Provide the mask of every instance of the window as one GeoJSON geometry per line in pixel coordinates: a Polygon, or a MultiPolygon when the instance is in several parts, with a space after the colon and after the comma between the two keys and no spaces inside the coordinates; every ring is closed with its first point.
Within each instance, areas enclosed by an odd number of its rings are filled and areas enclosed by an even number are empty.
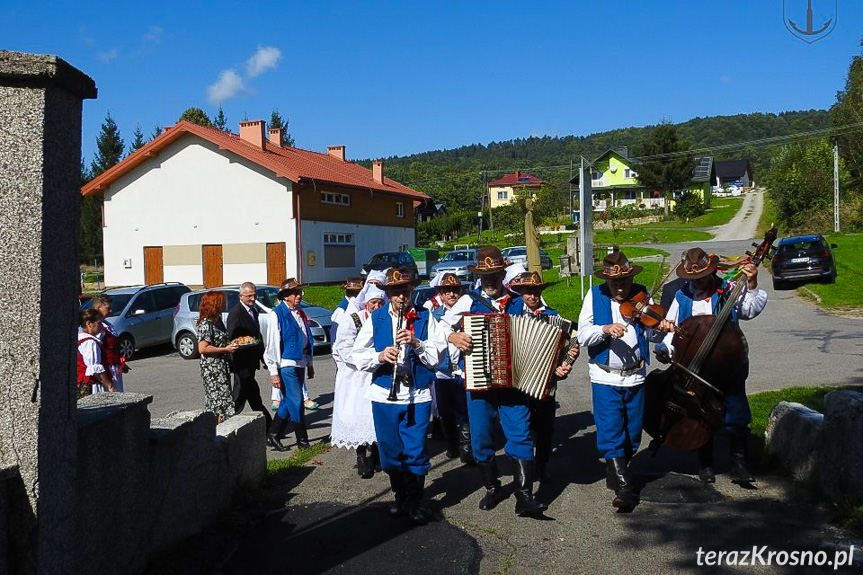
{"type": "Polygon", "coordinates": [[[396,202],[396,217],[401,218],[405,217],[404,216],[404,203],[402,202],[396,202]]]}
{"type": "Polygon", "coordinates": [[[499,200],[506,200],[508,196],[508,192],[506,191],[499,191],[497,194],[498,201],[499,200]]]}
{"type": "Polygon", "coordinates": [[[350,196],[346,194],[342,194],[329,192],[321,192],[321,201],[322,203],[346,206],[350,206],[350,196]]]}
{"type": "Polygon", "coordinates": [[[155,302],[150,292],[144,292],[138,294],[132,304],[126,317],[134,316],[137,310],[143,310],[144,314],[155,312],[157,310],[155,302]]]}
{"type": "Polygon", "coordinates": [[[605,172],[599,171],[592,173],[592,179],[597,180],[601,179],[603,177],[603,173],[605,172]]]}
{"type": "Polygon", "coordinates": [[[632,179],[637,178],[638,175],[636,171],[628,168],[626,169],[625,170],[624,177],[628,179],[632,179]]]}
{"type": "Polygon", "coordinates": [[[176,288],[170,287],[172,288],[163,288],[155,290],[152,293],[155,299],[157,309],[162,310],[175,307],[179,302],[181,294],[176,288]]]}
{"type": "Polygon", "coordinates": [[[350,233],[324,233],[324,268],[355,268],[355,255],[354,234],[350,233]]]}
{"type": "Polygon", "coordinates": [[[626,191],[622,191],[618,199],[622,199],[633,200],[637,198],[637,192],[634,190],[624,190],[626,191]]]}

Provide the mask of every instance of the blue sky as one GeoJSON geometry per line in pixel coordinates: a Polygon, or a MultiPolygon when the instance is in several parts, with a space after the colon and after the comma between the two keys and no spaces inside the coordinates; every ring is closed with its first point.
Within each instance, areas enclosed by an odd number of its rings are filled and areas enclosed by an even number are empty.
{"type": "MultiPolygon", "coordinates": [[[[665,118],[678,123],[694,117],[830,107],[843,85],[851,57],[859,52],[863,29],[863,1],[839,0],[835,30],[824,39],[809,45],[792,36],[783,25],[783,0],[700,2],[669,0],[662,2],[596,0],[536,3],[514,2],[278,2],[268,3],[208,2],[138,3],[129,8],[118,2],[7,2],[0,20],[1,48],[58,55],[95,79],[100,97],[84,102],[83,153],[88,163],[93,157],[96,135],[109,109],[128,144],[137,123],[149,138],[155,125],[171,125],[188,106],[198,106],[215,116],[220,101],[233,131],[241,119],[268,119],[273,107],[290,119],[290,130],[300,147],[324,152],[328,145],[346,145],[349,159],[390,156],[535,135],[584,135],[620,127],[654,124],[665,118]]],[[[813,0],[816,26],[829,16],[836,0],[813,0]]],[[[790,14],[805,23],[806,0],[786,0],[790,14]]]]}

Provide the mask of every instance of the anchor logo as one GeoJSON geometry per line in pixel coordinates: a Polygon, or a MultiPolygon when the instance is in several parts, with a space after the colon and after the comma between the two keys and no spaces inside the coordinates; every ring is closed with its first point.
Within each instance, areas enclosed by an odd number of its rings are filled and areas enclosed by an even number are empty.
{"type": "MultiPolygon", "coordinates": [[[[824,38],[832,32],[836,25],[838,14],[838,0],[833,0],[834,8],[833,13],[825,15],[819,14],[820,18],[828,17],[822,20],[820,27],[815,28],[815,15],[813,9],[812,0],[808,0],[806,15],[806,24],[804,29],[799,25],[800,20],[789,16],[788,4],[790,0],[783,0],[783,21],[786,28],[796,37],[808,43],[812,43],[824,38]]],[[[820,6],[829,4],[829,0],[822,0],[820,6]]]]}

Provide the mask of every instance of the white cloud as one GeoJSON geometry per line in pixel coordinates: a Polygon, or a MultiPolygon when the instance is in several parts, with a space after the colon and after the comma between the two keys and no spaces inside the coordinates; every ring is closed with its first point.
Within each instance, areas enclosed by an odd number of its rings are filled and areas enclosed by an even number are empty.
{"type": "Polygon", "coordinates": [[[143,35],[142,40],[144,44],[160,44],[164,35],[164,29],[158,26],[153,25],[149,27],[146,33],[143,35]]]}
{"type": "Polygon", "coordinates": [[[93,46],[96,44],[96,40],[91,36],[88,33],[86,25],[81,25],[79,28],[79,35],[82,41],[88,46],[93,46]]]}
{"type": "Polygon", "coordinates": [[[728,75],[723,75],[719,78],[721,83],[726,84],[730,83],[733,80],[732,76],[728,75]]]}
{"type": "Polygon", "coordinates": [[[105,63],[109,62],[117,57],[118,53],[117,49],[115,48],[106,51],[97,53],[97,56],[99,60],[105,63]]]}
{"type": "Polygon", "coordinates": [[[254,55],[247,61],[246,68],[246,74],[249,79],[254,78],[268,70],[276,67],[282,56],[281,50],[275,47],[260,47],[254,55]]]}
{"type": "Polygon", "coordinates": [[[217,104],[233,98],[246,90],[242,79],[234,69],[226,69],[221,72],[218,81],[208,87],[207,92],[210,103],[217,104]]]}

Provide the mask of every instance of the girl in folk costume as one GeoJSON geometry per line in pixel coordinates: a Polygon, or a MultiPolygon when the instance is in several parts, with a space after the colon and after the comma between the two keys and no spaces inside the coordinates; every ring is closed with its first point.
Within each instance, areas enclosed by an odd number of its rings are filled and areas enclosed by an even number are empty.
{"type": "MultiPolygon", "coordinates": [[[[552,384],[547,398],[542,399],[530,398],[530,427],[535,436],[535,448],[536,476],[542,484],[551,481],[548,465],[552,449],[555,413],[557,408],[555,397],[557,384],[552,384]]],[[[511,290],[521,295],[521,300],[512,307],[513,315],[519,314],[519,307],[521,315],[558,315],[557,311],[545,305],[540,294],[549,284],[543,282],[541,275],[537,272],[526,272],[514,277],[509,285],[511,290]]],[[[566,353],[566,358],[555,371],[555,378],[559,380],[567,377],[572,365],[578,358],[580,351],[579,343],[575,340],[566,353]]]]}
{"type": "Polygon", "coordinates": [[[377,456],[377,447],[371,400],[366,397],[367,388],[371,384],[372,376],[371,372],[358,370],[352,356],[353,346],[360,329],[369,319],[372,313],[387,303],[386,294],[374,284],[366,284],[356,297],[354,304],[362,310],[343,316],[338,335],[333,345],[333,355],[339,367],[336,377],[331,435],[331,445],[351,449],[355,448],[357,453],[357,472],[364,479],[373,478],[377,456]]]}
{"type": "Polygon", "coordinates": [[[389,475],[391,487],[395,495],[395,504],[389,509],[392,515],[407,514],[411,521],[422,522],[427,518],[420,507],[425,477],[430,467],[426,438],[429,422],[431,395],[429,389],[434,380],[434,367],[439,361],[438,349],[442,347],[443,341],[425,309],[412,309],[410,296],[415,283],[409,270],[405,268],[388,269],[384,290],[390,301],[389,305],[376,310],[359,331],[353,349],[353,360],[357,368],[372,373],[372,384],[367,387],[367,396],[372,402],[372,409],[382,468],[389,475]]]}
{"type": "Polygon", "coordinates": [[[638,323],[633,324],[621,315],[620,304],[647,290],[644,286],[633,283],[634,278],[644,268],[630,263],[623,252],[615,252],[605,257],[602,268],[594,274],[606,282],[592,288],[585,297],[578,324],[578,342],[588,349],[590,379],[592,383],[593,408],[597,431],[597,445],[600,455],[606,462],[607,486],[616,493],[611,505],[622,511],[632,511],[637,500],[628,463],[640,447],[644,409],[644,382],[649,361],[648,340],[657,341],[662,337],[658,331],[670,331],[674,325],[664,319],[655,330],[648,330],[638,323]]]}
{"type": "MultiPolygon", "coordinates": [[[[722,279],[716,273],[719,257],[714,254],[707,254],[700,248],[693,248],[684,253],[681,261],[676,268],[676,275],[687,282],[676,293],[665,318],[679,325],[691,316],[708,315],[717,315],[722,305],[732,305],[730,321],[749,320],[759,315],[766,308],[768,296],[765,291],[757,287],[757,267],[749,262],[740,268],[745,276],[745,285],[738,300],[732,302],[726,301],[731,293],[733,284],[722,279]]],[[[725,426],[729,435],[731,460],[731,481],[740,484],[751,484],[756,480],[747,467],[747,442],[751,413],[746,394],[745,384],[749,371],[749,359],[734,372],[729,374],[734,380],[733,390],[725,395],[725,426]]],[[[713,469],[714,443],[712,439],[698,451],[699,467],[699,478],[706,483],[715,482],[715,473],[713,469]]],[[[659,361],[667,362],[674,357],[673,334],[669,334],[657,347],[656,354],[659,361]]]]}
{"type": "MultiPolygon", "coordinates": [[[[92,298],[91,308],[100,312],[103,317],[102,323],[102,330],[98,336],[102,344],[103,362],[107,367],[117,392],[123,392],[123,374],[129,371],[121,352],[119,345],[119,340],[112,325],[107,319],[111,315],[112,303],[110,296],[99,294],[92,298]]],[[[102,385],[96,384],[93,388],[93,393],[108,391],[102,385]]]]}
{"type": "Polygon", "coordinates": [[[102,344],[98,336],[102,329],[102,316],[100,312],[94,309],[88,309],[79,311],[79,325],[81,330],[78,334],[76,391],[78,399],[92,394],[94,385],[100,385],[105,391],[112,392],[118,391],[113,384],[107,369],[103,363],[102,344]]]}

